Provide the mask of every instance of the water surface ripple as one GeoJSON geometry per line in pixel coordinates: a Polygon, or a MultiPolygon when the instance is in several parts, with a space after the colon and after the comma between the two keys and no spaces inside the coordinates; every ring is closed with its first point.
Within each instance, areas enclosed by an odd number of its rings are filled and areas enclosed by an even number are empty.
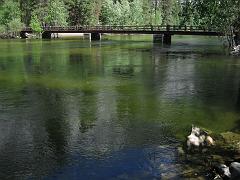
{"type": "Polygon", "coordinates": [[[239,123],[239,101],[240,59],[226,56],[218,39],[210,38],[176,37],[171,47],[162,46],[158,44],[153,44],[149,38],[132,36],[124,37],[116,36],[100,42],[91,42],[80,40],[54,40],[50,41],[24,40],[0,41],[0,179],[147,179],[166,178],[170,174],[177,174],[183,171],[178,158],[177,149],[188,133],[192,123],[217,132],[222,132],[236,128],[239,123]]]}

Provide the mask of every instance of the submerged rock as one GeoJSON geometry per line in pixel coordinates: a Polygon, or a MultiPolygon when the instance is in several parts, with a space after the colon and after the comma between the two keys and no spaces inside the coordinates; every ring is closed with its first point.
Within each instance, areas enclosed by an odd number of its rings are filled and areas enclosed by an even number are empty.
{"type": "Polygon", "coordinates": [[[182,147],[178,147],[177,150],[178,155],[180,156],[184,156],[185,154],[184,149],[182,147]]]}
{"type": "Polygon", "coordinates": [[[229,168],[231,174],[231,178],[232,180],[236,180],[240,179],[240,163],[236,162],[235,162],[231,163],[231,164],[229,168]]]}
{"type": "Polygon", "coordinates": [[[240,141],[240,134],[235,133],[231,132],[227,132],[225,133],[221,133],[221,135],[227,143],[231,143],[234,142],[235,143],[240,141]]]}
{"type": "Polygon", "coordinates": [[[214,179],[218,179],[222,178],[220,179],[233,180],[239,180],[240,178],[240,163],[236,162],[233,162],[229,167],[224,164],[222,164],[218,165],[215,169],[217,174],[214,179]]]}
{"type": "Polygon", "coordinates": [[[228,168],[225,164],[221,164],[217,166],[216,169],[217,174],[224,179],[230,179],[231,177],[231,175],[229,167],[228,168]]]}
{"type": "Polygon", "coordinates": [[[240,134],[235,133],[231,132],[227,132],[225,133],[221,133],[221,135],[223,139],[223,144],[226,148],[227,147],[231,148],[237,151],[240,151],[240,134]]]}

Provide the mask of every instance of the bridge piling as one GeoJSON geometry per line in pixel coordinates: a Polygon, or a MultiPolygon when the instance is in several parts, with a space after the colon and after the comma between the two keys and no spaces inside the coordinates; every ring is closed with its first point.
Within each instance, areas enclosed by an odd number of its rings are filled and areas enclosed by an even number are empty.
{"type": "Polygon", "coordinates": [[[51,39],[51,32],[45,31],[42,33],[42,39],[51,39]]]}
{"type": "Polygon", "coordinates": [[[26,39],[27,37],[26,32],[22,31],[21,30],[20,35],[21,39],[26,39]]]}
{"type": "Polygon", "coordinates": [[[163,37],[163,44],[170,45],[171,45],[171,41],[172,37],[171,36],[173,35],[169,34],[164,34],[163,37]]]}
{"type": "Polygon", "coordinates": [[[235,33],[234,39],[235,43],[236,46],[240,45],[240,33],[235,33]]]}
{"type": "Polygon", "coordinates": [[[100,41],[101,39],[101,34],[99,33],[91,33],[91,41],[100,41]]]}
{"type": "Polygon", "coordinates": [[[163,41],[163,34],[153,34],[153,42],[156,43],[161,43],[162,45],[163,41]]]}

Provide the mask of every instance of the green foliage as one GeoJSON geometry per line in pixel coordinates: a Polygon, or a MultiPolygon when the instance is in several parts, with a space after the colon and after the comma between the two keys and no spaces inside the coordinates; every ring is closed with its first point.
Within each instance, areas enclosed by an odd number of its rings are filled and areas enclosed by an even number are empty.
{"type": "Polygon", "coordinates": [[[130,1],[126,0],[118,1],[115,2],[111,0],[104,0],[102,6],[100,20],[102,24],[113,25],[151,25],[149,24],[157,25],[161,25],[162,21],[162,15],[159,3],[158,4],[154,4],[145,0],[136,0],[130,1]],[[153,6],[156,5],[157,7],[153,6]]]}
{"type": "Polygon", "coordinates": [[[199,24],[198,20],[201,18],[197,17],[195,13],[194,14],[194,9],[193,6],[192,1],[188,0],[186,0],[182,2],[182,7],[179,13],[180,20],[179,24],[182,25],[190,25],[199,24]],[[195,14],[196,20],[194,20],[194,16],[195,14]]]}
{"type": "Polygon", "coordinates": [[[142,5],[143,15],[144,13],[143,18],[144,25],[145,24],[149,24],[147,25],[151,24],[152,20],[152,13],[151,9],[152,11],[151,3],[149,1],[145,1],[143,0],[142,5]]]}
{"type": "Polygon", "coordinates": [[[9,23],[14,19],[20,19],[20,13],[21,15],[20,11],[19,4],[16,2],[12,0],[8,0],[4,1],[4,2],[0,8],[0,23],[1,25],[5,25],[5,26],[9,23]]]}
{"type": "Polygon", "coordinates": [[[173,2],[172,17],[172,24],[175,25],[179,25],[180,23],[180,16],[181,8],[180,1],[178,1],[174,0],[173,2]]]}
{"type": "Polygon", "coordinates": [[[6,31],[6,27],[4,25],[0,25],[0,34],[3,33],[7,32],[6,31]]]}
{"type": "Polygon", "coordinates": [[[114,2],[111,0],[105,0],[103,3],[101,12],[100,21],[102,24],[109,25],[126,25],[129,23],[130,17],[129,19],[130,11],[130,6],[128,1],[127,0],[123,0],[121,3],[118,1],[114,2]]]}
{"type": "Polygon", "coordinates": [[[68,21],[70,25],[91,25],[97,22],[96,18],[97,19],[95,15],[94,17],[94,12],[95,2],[92,0],[68,0],[66,3],[68,8],[69,16],[68,21]]]}
{"type": "Polygon", "coordinates": [[[30,27],[34,30],[33,31],[37,33],[41,33],[43,31],[40,20],[39,20],[37,16],[36,15],[32,17],[34,18],[31,19],[30,27]]]}
{"type": "Polygon", "coordinates": [[[42,30],[41,26],[52,26],[81,25],[96,25],[100,24],[107,25],[186,25],[199,25],[207,27],[217,28],[222,31],[227,32],[233,27],[240,32],[240,0],[155,0],[0,0],[0,24],[2,31],[11,30],[19,30],[22,26],[21,21],[27,26],[31,26],[37,32],[41,32],[42,30]]]}
{"type": "MultiPolygon", "coordinates": [[[[148,19],[148,23],[145,23],[145,19],[144,21],[145,16],[143,16],[144,11],[143,0],[134,0],[130,2],[127,0],[117,1],[115,2],[111,0],[104,0],[102,6],[100,18],[100,22],[103,24],[112,25],[139,25],[150,24],[148,19]]],[[[147,13],[150,15],[151,17],[151,13],[147,13]]]]}
{"type": "Polygon", "coordinates": [[[196,10],[196,11],[195,15],[200,19],[199,24],[204,25],[202,26],[217,28],[222,31],[229,31],[230,27],[235,26],[233,27],[238,27],[239,23],[240,24],[239,20],[240,14],[240,1],[232,0],[220,0],[222,1],[214,0],[211,1],[207,0],[204,0],[200,1],[194,1],[193,6],[196,10]]]}
{"type": "Polygon", "coordinates": [[[35,23],[39,23],[42,26],[46,24],[48,16],[48,9],[47,4],[43,3],[40,3],[37,8],[34,9],[31,16],[30,27],[33,22],[35,23]]]}
{"type": "Polygon", "coordinates": [[[8,31],[13,32],[17,32],[21,31],[24,25],[21,21],[21,19],[20,18],[16,18],[12,20],[7,24],[8,31]]]}
{"type": "Polygon", "coordinates": [[[163,22],[163,12],[161,8],[161,4],[159,0],[154,0],[154,2],[151,7],[151,23],[149,24],[157,25],[161,25],[163,22]]]}
{"type": "Polygon", "coordinates": [[[48,6],[47,13],[48,11],[45,21],[46,19],[46,23],[51,25],[58,26],[66,26],[67,24],[68,13],[64,3],[62,1],[58,0],[50,0],[50,2],[48,6]]]}
{"type": "Polygon", "coordinates": [[[68,13],[67,9],[64,3],[60,0],[49,0],[49,2],[48,3],[44,2],[38,3],[38,4],[33,10],[31,13],[31,17],[30,26],[37,32],[41,32],[42,30],[41,26],[65,26],[67,25],[68,13]]]}
{"type": "Polygon", "coordinates": [[[32,16],[34,16],[34,13],[33,12],[40,7],[45,6],[47,6],[48,0],[43,0],[45,1],[41,0],[17,0],[19,3],[20,8],[21,12],[21,19],[23,23],[27,26],[29,26],[32,16]]]}
{"type": "Polygon", "coordinates": [[[163,19],[162,24],[165,25],[169,25],[173,24],[173,0],[162,0],[162,15],[163,19]]]}
{"type": "Polygon", "coordinates": [[[144,24],[143,13],[142,0],[133,0],[130,4],[129,20],[129,24],[132,25],[142,25],[144,24]]]}
{"type": "Polygon", "coordinates": [[[113,25],[117,23],[116,21],[117,19],[116,12],[115,5],[112,0],[104,0],[103,4],[102,5],[101,11],[100,20],[102,24],[106,24],[113,25]]]}

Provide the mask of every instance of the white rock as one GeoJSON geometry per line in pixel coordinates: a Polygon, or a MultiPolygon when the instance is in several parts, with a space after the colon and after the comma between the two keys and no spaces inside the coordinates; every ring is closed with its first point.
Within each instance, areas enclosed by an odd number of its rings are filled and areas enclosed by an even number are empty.
{"type": "Polygon", "coordinates": [[[211,146],[215,144],[215,143],[211,136],[207,135],[208,134],[200,129],[200,128],[192,126],[192,130],[190,135],[187,138],[187,146],[189,150],[193,147],[197,147],[201,146],[203,147],[207,145],[207,146],[211,146]]]}
{"type": "Polygon", "coordinates": [[[192,134],[188,136],[187,145],[190,150],[191,146],[195,146],[198,147],[200,146],[200,142],[198,137],[196,135],[192,134]]]}
{"type": "Polygon", "coordinates": [[[211,136],[207,136],[205,140],[206,144],[209,146],[215,145],[215,142],[211,136]]]}

